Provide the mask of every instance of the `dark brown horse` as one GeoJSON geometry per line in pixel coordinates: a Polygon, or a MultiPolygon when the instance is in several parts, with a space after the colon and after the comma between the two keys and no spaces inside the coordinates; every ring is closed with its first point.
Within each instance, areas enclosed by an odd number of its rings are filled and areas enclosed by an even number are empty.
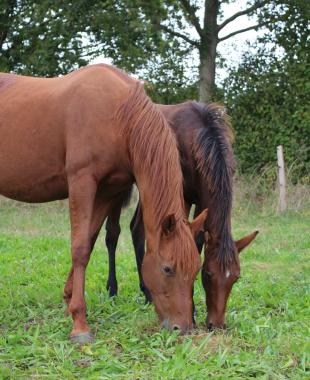
{"type": "MultiPolygon", "coordinates": [[[[231,218],[233,179],[235,168],[235,162],[231,146],[232,134],[229,121],[224,108],[215,104],[204,105],[196,102],[187,102],[179,105],[159,106],[169,123],[177,138],[184,181],[184,196],[188,212],[191,206],[195,205],[195,217],[204,209],[209,208],[208,217],[204,227],[205,233],[200,233],[196,240],[199,253],[205,242],[205,256],[202,271],[202,280],[206,295],[206,303],[208,312],[207,323],[209,328],[225,326],[225,311],[227,300],[233,285],[238,279],[240,272],[240,266],[238,253],[250,243],[257,236],[257,231],[250,235],[235,242],[232,237],[231,230],[231,218]]],[[[117,294],[117,284],[115,270],[115,250],[120,229],[119,220],[122,204],[120,203],[111,212],[108,217],[106,227],[106,243],[108,248],[110,268],[107,288],[111,296],[117,294]]],[[[139,204],[132,219],[131,226],[132,235],[140,281],[140,288],[145,294],[147,300],[151,299],[150,295],[141,275],[141,268],[144,251],[144,230],[141,204],[139,204]]]]}
{"type": "MultiPolygon", "coordinates": [[[[72,249],[72,265],[64,290],[64,297],[73,320],[72,340],[82,343],[92,338],[86,319],[86,307],[84,298],[85,272],[91,252],[103,222],[110,211],[128,192],[135,180],[138,186],[143,210],[147,250],[143,260],[143,278],[151,294],[161,322],[170,328],[178,328],[184,331],[191,328],[192,290],[193,283],[201,264],[184,208],[181,168],[175,139],[162,114],[146,95],[141,84],[118,69],[105,65],[96,65],[79,70],[61,78],[48,79],[25,77],[9,74],[0,74],[0,193],[7,197],[26,202],[46,202],[69,197],[72,249]]],[[[203,224],[204,212],[197,222],[203,224]]]]}

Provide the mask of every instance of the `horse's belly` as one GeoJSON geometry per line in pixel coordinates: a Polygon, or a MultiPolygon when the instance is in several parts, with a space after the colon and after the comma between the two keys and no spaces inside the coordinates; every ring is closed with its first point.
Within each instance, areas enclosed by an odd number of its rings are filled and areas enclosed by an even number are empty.
{"type": "Polygon", "coordinates": [[[0,194],[13,199],[21,201],[34,203],[51,201],[66,198],[68,191],[67,180],[65,170],[64,162],[54,154],[49,153],[47,149],[43,149],[39,152],[34,149],[25,150],[22,146],[13,150],[7,149],[0,143],[1,150],[0,155],[0,194]]]}
{"type": "Polygon", "coordinates": [[[23,181],[18,181],[12,177],[6,179],[8,180],[4,183],[2,178],[0,178],[0,194],[6,197],[20,201],[34,203],[46,202],[61,199],[67,198],[68,194],[68,187],[66,177],[62,174],[47,175],[46,174],[36,177],[29,177],[23,181]]]}
{"type": "Polygon", "coordinates": [[[42,115],[44,107],[28,107],[20,105],[14,113],[8,105],[4,104],[0,114],[0,194],[16,200],[28,202],[45,202],[65,198],[67,194],[67,182],[65,172],[65,150],[61,130],[61,125],[55,121],[48,106],[45,107],[45,119],[42,115]]]}

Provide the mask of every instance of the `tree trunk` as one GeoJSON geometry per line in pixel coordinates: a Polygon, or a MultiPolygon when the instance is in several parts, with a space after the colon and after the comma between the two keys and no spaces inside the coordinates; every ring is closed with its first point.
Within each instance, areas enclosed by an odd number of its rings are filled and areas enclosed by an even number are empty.
{"type": "Polygon", "coordinates": [[[211,101],[214,95],[215,79],[216,55],[216,51],[218,42],[217,19],[219,8],[219,4],[218,0],[205,0],[204,35],[200,42],[199,55],[200,60],[199,71],[199,97],[200,101],[205,102],[211,101]]]}
{"type": "Polygon", "coordinates": [[[9,0],[11,1],[7,1],[6,7],[3,9],[5,9],[1,17],[0,18],[0,51],[1,51],[6,39],[9,30],[10,24],[10,19],[16,4],[16,0],[9,0]]]}
{"type": "Polygon", "coordinates": [[[208,44],[203,44],[199,50],[200,61],[199,72],[199,100],[202,102],[206,102],[211,101],[214,95],[215,79],[215,69],[216,49],[217,43],[213,41],[211,45],[210,41],[208,44]]]}

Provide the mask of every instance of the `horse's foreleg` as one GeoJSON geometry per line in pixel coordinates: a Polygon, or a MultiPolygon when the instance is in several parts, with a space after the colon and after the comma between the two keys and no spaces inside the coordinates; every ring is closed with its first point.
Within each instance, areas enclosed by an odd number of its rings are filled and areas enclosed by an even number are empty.
{"type": "Polygon", "coordinates": [[[141,269],[144,255],[145,239],[145,235],[141,205],[139,202],[136,209],[130,224],[131,234],[135,252],[137,267],[139,278],[140,289],[144,293],[145,297],[146,303],[152,302],[152,297],[143,280],[141,269]]]}
{"type": "MultiPolygon", "coordinates": [[[[201,253],[204,242],[204,234],[203,232],[199,232],[195,240],[197,249],[199,253],[200,255],[201,253]]],[[[192,312],[192,317],[194,325],[196,324],[195,320],[196,310],[194,300],[194,287],[193,285],[192,294],[193,301],[192,303],[193,307],[192,312]]],[[[202,209],[198,204],[196,204],[195,209],[194,215],[194,219],[201,213],[202,209]]]]}
{"type": "Polygon", "coordinates": [[[63,297],[65,302],[67,305],[67,307],[65,311],[65,315],[68,316],[70,315],[69,308],[70,300],[71,302],[73,283],[73,265],[72,265],[68,275],[64,289],[64,293],[63,297]]]}
{"type": "MultiPolygon", "coordinates": [[[[67,305],[67,307],[64,314],[66,315],[64,316],[68,316],[70,315],[69,306],[72,296],[73,282],[73,265],[72,265],[68,275],[64,289],[64,293],[63,298],[67,305]]],[[[92,250],[95,244],[97,237],[99,233],[99,229],[98,232],[93,235],[91,241],[91,250],[92,250]]]]}
{"type": "Polygon", "coordinates": [[[108,251],[109,259],[109,273],[106,288],[109,292],[110,297],[117,295],[118,287],[116,276],[115,257],[115,253],[118,240],[120,232],[121,231],[119,222],[121,213],[122,203],[115,205],[111,211],[108,216],[106,227],[106,238],[105,240],[108,251]]]}

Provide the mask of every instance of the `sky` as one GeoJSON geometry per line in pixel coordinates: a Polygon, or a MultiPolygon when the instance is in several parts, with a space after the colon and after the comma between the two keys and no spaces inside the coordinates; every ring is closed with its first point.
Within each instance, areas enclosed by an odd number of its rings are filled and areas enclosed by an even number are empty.
{"type": "MultiPolygon", "coordinates": [[[[241,60],[243,52],[247,49],[247,41],[254,41],[262,31],[256,31],[252,30],[247,32],[239,34],[224,41],[218,44],[218,50],[221,56],[228,62],[230,67],[232,66],[236,67],[241,60]]],[[[220,38],[228,34],[240,29],[246,28],[252,25],[255,25],[255,19],[250,19],[246,16],[241,16],[223,28],[220,32],[219,36],[220,38]]],[[[224,20],[234,14],[247,8],[247,0],[237,0],[231,4],[224,4],[223,6],[224,20]]],[[[216,80],[219,81],[223,80],[228,74],[226,69],[217,68],[216,76],[216,80]]],[[[111,63],[111,60],[100,55],[89,63],[101,63],[99,62],[111,63]]],[[[197,38],[197,31],[193,28],[188,31],[194,38],[197,38]]],[[[197,15],[201,18],[201,22],[203,18],[203,9],[197,15]]]]}
{"type": "MultiPolygon", "coordinates": [[[[265,32],[262,30],[258,31],[252,30],[247,32],[239,34],[224,41],[218,44],[218,50],[221,55],[226,59],[224,60],[229,60],[229,66],[237,66],[240,61],[241,61],[242,55],[248,48],[247,41],[254,42],[258,36],[263,34],[265,32]]],[[[230,23],[220,31],[219,36],[220,38],[233,32],[241,29],[249,27],[256,24],[254,17],[250,19],[246,16],[241,16],[237,18],[237,19],[230,23]]],[[[242,10],[247,9],[247,0],[238,0],[232,4],[225,4],[223,7],[224,15],[224,19],[225,19],[242,10]]],[[[225,69],[218,69],[217,73],[219,77],[224,77],[228,75],[225,69]]]]}

